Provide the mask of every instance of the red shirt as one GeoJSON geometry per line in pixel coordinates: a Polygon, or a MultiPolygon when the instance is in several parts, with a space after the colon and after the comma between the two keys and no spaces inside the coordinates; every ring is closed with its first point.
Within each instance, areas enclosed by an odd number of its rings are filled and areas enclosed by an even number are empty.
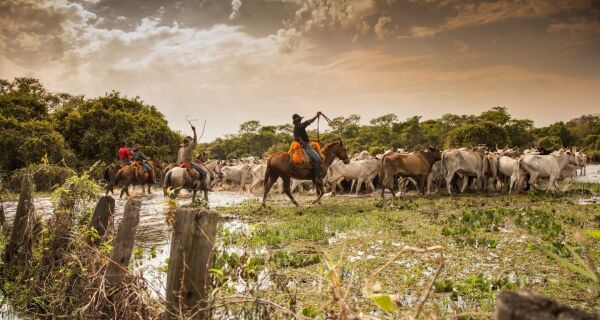
{"type": "Polygon", "coordinates": [[[127,147],[123,147],[119,149],[119,158],[121,161],[126,160],[130,160],[132,156],[132,154],[131,150],[127,147]]]}

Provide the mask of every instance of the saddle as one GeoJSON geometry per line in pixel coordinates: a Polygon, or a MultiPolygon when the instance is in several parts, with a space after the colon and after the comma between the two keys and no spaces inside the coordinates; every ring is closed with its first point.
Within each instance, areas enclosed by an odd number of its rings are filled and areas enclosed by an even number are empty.
{"type": "MultiPolygon", "coordinates": [[[[144,174],[148,174],[145,169],[139,162],[140,161],[133,161],[130,166],[131,167],[135,167],[137,171],[138,170],[141,170],[141,173],[144,174]]],[[[156,170],[152,164],[148,163],[148,164],[151,168],[151,173],[153,178],[157,177],[156,176],[156,170]]]]}
{"type": "MultiPolygon", "coordinates": [[[[298,169],[309,169],[313,167],[312,159],[310,157],[302,147],[300,143],[296,141],[291,143],[289,153],[291,157],[290,165],[298,169]]],[[[317,151],[322,161],[325,158],[322,152],[320,142],[316,140],[311,140],[309,143],[314,150],[317,151]]]]}
{"type": "Polygon", "coordinates": [[[199,180],[200,179],[200,175],[193,166],[191,162],[185,161],[178,166],[185,169],[191,177],[195,180],[199,180]]]}

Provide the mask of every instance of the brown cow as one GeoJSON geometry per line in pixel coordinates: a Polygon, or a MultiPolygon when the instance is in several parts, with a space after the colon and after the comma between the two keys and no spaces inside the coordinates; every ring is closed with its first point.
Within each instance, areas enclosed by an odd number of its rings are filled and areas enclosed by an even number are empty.
{"type": "Polygon", "coordinates": [[[441,159],[441,152],[434,147],[429,146],[415,153],[407,153],[391,152],[384,156],[382,160],[383,177],[381,196],[384,199],[384,193],[386,188],[390,190],[395,198],[395,195],[393,188],[394,176],[407,177],[413,177],[418,179],[419,189],[420,193],[424,193],[425,180],[429,175],[432,165],[437,161],[441,159]]]}

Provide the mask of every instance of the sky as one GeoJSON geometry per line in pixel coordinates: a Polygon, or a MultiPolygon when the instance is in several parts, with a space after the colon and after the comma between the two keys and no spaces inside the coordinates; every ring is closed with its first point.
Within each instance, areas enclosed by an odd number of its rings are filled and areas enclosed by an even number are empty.
{"type": "Polygon", "coordinates": [[[95,97],[114,90],[156,106],[176,130],[189,131],[185,116],[207,121],[205,140],[237,131],[241,122],[258,119],[262,124],[289,124],[293,113],[309,116],[319,111],[331,117],[359,114],[363,123],[383,114],[394,113],[402,120],[415,115],[428,119],[440,117],[445,113],[476,114],[495,106],[506,106],[515,117],[533,119],[538,126],[600,111],[600,1],[527,0],[509,1],[423,0],[186,0],[174,1],[139,0],[0,0],[0,78],[29,77],[40,78],[49,90],[95,97]]]}

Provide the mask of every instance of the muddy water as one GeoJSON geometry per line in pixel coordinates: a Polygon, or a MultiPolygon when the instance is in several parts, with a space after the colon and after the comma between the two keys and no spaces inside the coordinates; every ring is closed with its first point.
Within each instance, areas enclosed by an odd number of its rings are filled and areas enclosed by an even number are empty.
{"type": "MultiPolygon", "coordinates": [[[[136,235],[135,244],[137,253],[132,260],[132,267],[135,272],[143,274],[154,297],[164,297],[166,278],[165,268],[170,249],[171,228],[165,221],[165,217],[168,207],[161,189],[154,189],[150,195],[142,195],[137,189],[131,194],[136,198],[142,200],[142,207],[140,213],[140,221],[136,235]]],[[[224,191],[217,191],[209,193],[209,203],[211,208],[216,209],[223,207],[232,206],[253,199],[258,199],[257,195],[224,191]]],[[[47,217],[52,214],[52,204],[49,197],[34,198],[36,211],[47,217]]],[[[16,201],[4,202],[5,213],[9,222],[13,220],[17,205],[16,201]]],[[[121,221],[126,200],[116,198],[116,205],[115,226],[121,221]]],[[[238,220],[231,220],[223,223],[223,227],[234,230],[247,227],[244,223],[238,220]]],[[[177,200],[178,205],[190,204],[191,196],[183,191],[177,200]]],[[[4,318],[0,309],[0,320],[4,318]]]]}
{"type": "Polygon", "coordinates": [[[592,183],[600,183],[600,164],[588,164],[586,170],[586,175],[581,175],[576,177],[575,181],[577,182],[592,183]]]}

